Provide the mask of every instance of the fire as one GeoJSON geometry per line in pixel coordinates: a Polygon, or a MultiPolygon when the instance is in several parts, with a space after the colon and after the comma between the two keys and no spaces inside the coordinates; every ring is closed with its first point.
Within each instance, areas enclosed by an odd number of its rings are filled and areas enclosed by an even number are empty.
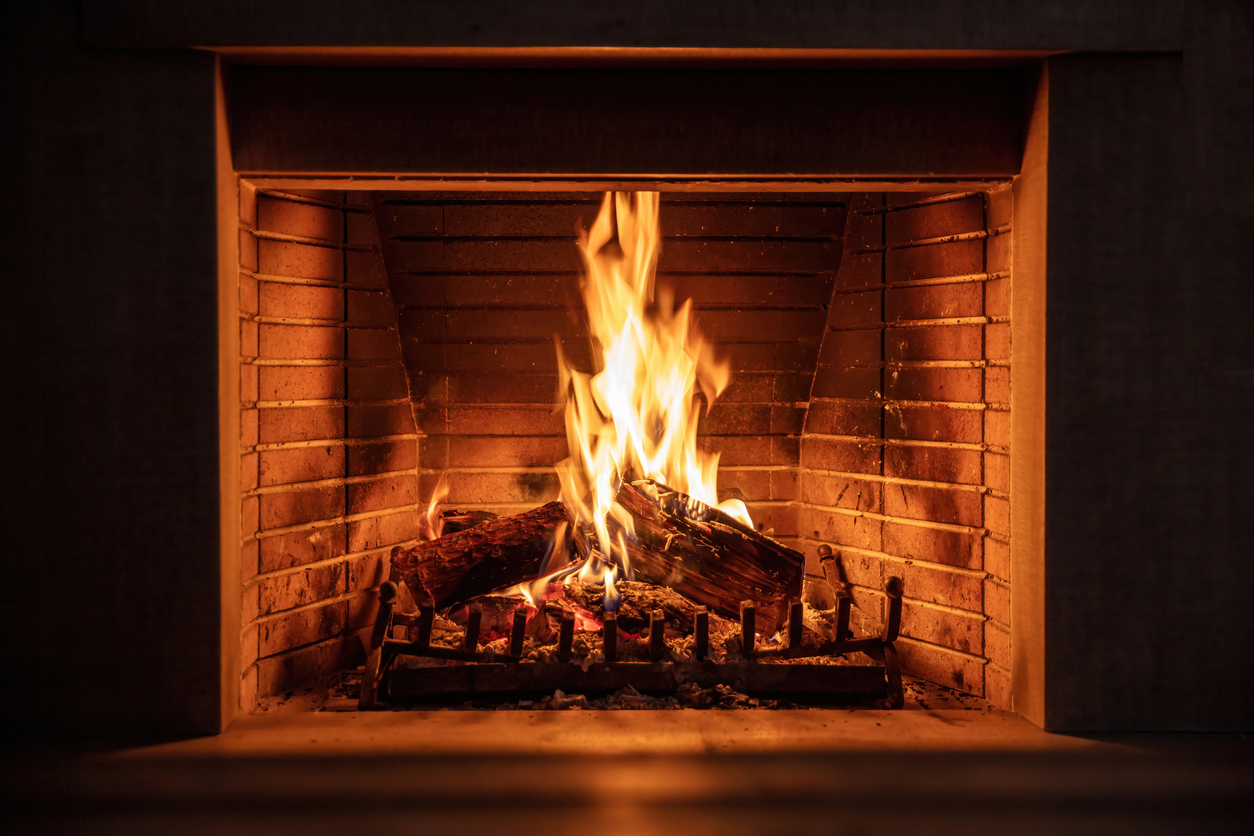
{"type": "Polygon", "coordinates": [[[437,539],[442,535],[443,521],[440,512],[440,504],[449,493],[449,488],[446,480],[442,474],[436,485],[425,513],[419,520],[419,538],[428,541],[437,539]]]}
{"type": "Polygon", "coordinates": [[[507,595],[520,594],[526,601],[528,606],[533,609],[538,607],[549,587],[578,568],[566,566],[568,550],[567,523],[563,522],[558,525],[542,559],[537,578],[530,582],[520,583],[506,593],[507,595]],[[559,563],[556,571],[551,571],[555,560],[559,563]]]}
{"type": "Polygon", "coordinates": [[[616,583],[618,571],[617,565],[605,568],[603,577],[604,595],[603,607],[606,612],[612,612],[616,611],[621,603],[621,594],[618,592],[616,583]]]}
{"type": "Polygon", "coordinates": [[[691,299],[676,308],[671,288],[661,287],[655,295],[656,269],[660,243],[658,222],[659,196],[657,192],[607,193],[595,222],[579,244],[585,267],[581,286],[594,348],[595,373],[588,374],[572,369],[557,346],[569,457],[557,465],[562,487],[561,496],[579,523],[591,526],[596,536],[580,574],[581,580],[605,584],[608,603],[615,580],[632,578],[625,537],[611,538],[606,520],[612,516],[630,538],[632,518],[613,502],[625,473],[660,482],[752,525],[745,507],[738,499],[719,503],[717,496],[717,456],[697,449],[697,425],[700,413],[699,392],[710,407],[730,381],[729,363],[717,360],[692,317],[691,299]]]}

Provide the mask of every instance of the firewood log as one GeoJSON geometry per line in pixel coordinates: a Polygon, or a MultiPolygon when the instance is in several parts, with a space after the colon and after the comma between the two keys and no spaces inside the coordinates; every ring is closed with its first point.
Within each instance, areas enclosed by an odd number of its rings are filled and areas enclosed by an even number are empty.
{"type": "MultiPolygon", "coordinates": [[[[748,600],[756,604],[755,631],[771,636],[787,620],[790,601],[801,597],[805,560],[802,554],[764,536],[716,509],[707,507],[665,486],[646,480],[633,482],[624,481],[614,501],[633,518],[635,537],[627,539],[627,551],[634,580],[669,587],[695,603],[704,605],[725,618],[739,620],[741,602],[748,600]]],[[[608,521],[610,536],[616,541],[621,528],[612,517],[608,521]]],[[[586,537],[575,536],[576,548],[587,553],[586,537]]]]}
{"type": "Polygon", "coordinates": [[[512,516],[498,518],[406,549],[394,547],[391,557],[394,574],[404,580],[416,600],[431,599],[437,608],[442,608],[537,577],[558,525],[566,522],[566,512],[561,502],[552,502],[535,509],[512,516]]]}

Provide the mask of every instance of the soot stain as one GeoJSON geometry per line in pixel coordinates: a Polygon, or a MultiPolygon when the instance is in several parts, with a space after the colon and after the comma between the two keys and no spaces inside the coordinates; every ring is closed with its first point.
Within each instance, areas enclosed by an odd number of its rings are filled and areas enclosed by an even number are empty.
{"type": "Polygon", "coordinates": [[[551,491],[554,486],[555,478],[553,474],[547,473],[524,473],[517,476],[518,483],[522,489],[525,498],[529,500],[538,499],[551,491]]]}

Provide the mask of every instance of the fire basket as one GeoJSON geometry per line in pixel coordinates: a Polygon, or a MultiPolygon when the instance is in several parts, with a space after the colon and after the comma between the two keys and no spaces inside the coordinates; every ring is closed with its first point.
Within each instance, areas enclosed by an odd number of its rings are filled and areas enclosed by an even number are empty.
{"type": "Polygon", "coordinates": [[[422,601],[416,614],[398,612],[398,586],[390,581],[380,586],[379,609],[358,701],[361,709],[383,709],[401,706],[417,698],[503,696],[525,692],[607,693],[630,687],[643,693],[670,693],[689,681],[704,689],[726,684],[748,693],[876,699],[881,707],[900,708],[903,704],[902,682],[895,646],[901,623],[903,582],[891,577],[884,588],[889,602],[888,617],[879,635],[853,639],[849,625],[851,599],[842,593],[830,548],[820,552],[826,578],[817,581],[834,602],[831,639],[806,646],[803,600],[790,601],[782,645],[758,647],[755,603],[746,600],[740,607],[738,631],[730,638],[736,661],[715,661],[710,653],[710,609],[699,605],[692,610],[691,641],[681,652],[667,642],[665,613],[654,610],[636,648],[648,658],[638,661],[622,658],[617,613],[605,613],[598,633],[600,652],[580,665],[574,658],[576,613],[563,611],[557,633],[556,659],[540,662],[522,657],[529,626],[528,605],[521,601],[513,611],[503,652],[481,646],[482,604],[470,605],[461,639],[433,644],[436,608],[430,599],[422,601]],[[437,661],[417,668],[397,664],[405,658],[437,661]],[[857,664],[845,659],[860,652],[880,664],[857,664]]]}

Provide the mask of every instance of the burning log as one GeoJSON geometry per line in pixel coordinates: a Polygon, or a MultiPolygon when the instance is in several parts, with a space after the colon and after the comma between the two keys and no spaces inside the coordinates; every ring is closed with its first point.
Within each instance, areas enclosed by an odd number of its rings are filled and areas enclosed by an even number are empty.
{"type": "Polygon", "coordinates": [[[545,556],[551,546],[557,527],[566,521],[566,511],[560,502],[552,502],[538,508],[516,515],[494,519],[476,526],[431,540],[408,549],[394,547],[391,558],[394,572],[404,580],[416,600],[431,599],[436,608],[443,608],[501,588],[533,579],[539,574],[545,556]]]}
{"type": "MultiPolygon", "coordinates": [[[[727,619],[740,620],[742,601],[753,601],[756,632],[772,636],[788,618],[790,601],[801,597],[805,556],[760,534],[721,511],[695,502],[686,496],[654,482],[643,480],[634,482],[624,481],[614,502],[632,516],[635,536],[626,540],[631,569],[636,580],[668,587],[727,619]]],[[[608,521],[611,538],[617,538],[622,529],[612,517],[608,521]]],[[[585,552],[588,547],[581,536],[575,538],[577,548],[585,552]]]]}

